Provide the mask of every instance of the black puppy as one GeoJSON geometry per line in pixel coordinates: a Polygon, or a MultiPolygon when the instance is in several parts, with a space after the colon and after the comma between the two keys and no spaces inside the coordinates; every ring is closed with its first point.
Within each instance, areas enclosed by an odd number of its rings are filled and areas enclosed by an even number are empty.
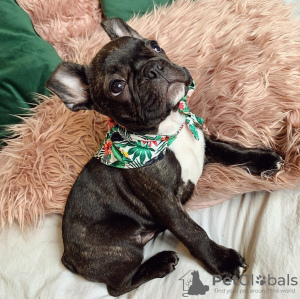
{"type": "MultiPolygon", "coordinates": [[[[62,262],[70,270],[90,280],[107,283],[109,294],[116,296],[127,292],[152,279],[165,276],[173,271],[178,261],[178,255],[172,251],[164,251],[157,254],[142,264],[144,245],[158,233],[168,229],[184,243],[194,257],[201,261],[209,272],[224,277],[239,277],[246,268],[246,263],[237,251],[218,245],[207,236],[206,232],[189,217],[183,206],[191,196],[203,169],[204,158],[205,139],[199,125],[202,121],[190,113],[181,100],[185,97],[193,83],[190,74],[186,69],[171,62],[156,41],[146,40],[120,19],[110,19],[101,24],[113,40],[100,50],[89,66],[66,63],[60,64],[48,82],[48,88],[59,96],[70,110],[93,109],[110,117],[113,121],[110,132],[99,152],[88,162],[78,177],[69,195],[63,218],[63,231],[64,251],[62,262]],[[136,147],[130,148],[132,142],[136,147]]],[[[206,144],[207,157],[226,164],[244,164],[253,174],[259,174],[265,171],[277,171],[280,167],[282,159],[271,150],[245,149],[220,142],[207,139],[206,144]]]]}

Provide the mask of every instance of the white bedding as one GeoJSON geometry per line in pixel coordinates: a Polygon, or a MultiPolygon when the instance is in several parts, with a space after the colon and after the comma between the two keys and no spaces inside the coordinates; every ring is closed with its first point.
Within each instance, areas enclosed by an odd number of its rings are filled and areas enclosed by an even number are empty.
{"type": "MultiPolygon", "coordinates": [[[[180,260],[174,272],[162,279],[155,279],[141,286],[136,290],[122,296],[121,298],[141,299],[198,298],[281,298],[300,298],[300,231],[299,227],[300,211],[300,191],[281,191],[270,194],[266,192],[258,192],[236,197],[215,207],[191,212],[192,218],[205,229],[210,237],[220,244],[236,249],[245,257],[249,267],[241,281],[244,284],[254,275],[253,285],[226,285],[221,282],[213,283],[213,277],[204,270],[200,263],[191,257],[187,249],[169,231],[159,235],[155,240],[148,243],[145,248],[145,259],[162,250],[176,250],[179,254],[180,260]],[[205,295],[194,296],[186,294],[192,277],[191,272],[195,270],[199,271],[200,278],[204,285],[208,285],[209,289],[205,295]],[[266,277],[266,283],[262,285],[256,283],[258,274],[266,277]],[[183,289],[183,282],[187,283],[183,289]]],[[[60,261],[63,249],[61,234],[61,216],[54,215],[46,217],[44,224],[39,229],[27,229],[22,235],[16,223],[12,228],[6,228],[0,242],[0,298],[6,299],[21,298],[81,298],[110,298],[104,284],[92,283],[66,270],[60,261]]]]}

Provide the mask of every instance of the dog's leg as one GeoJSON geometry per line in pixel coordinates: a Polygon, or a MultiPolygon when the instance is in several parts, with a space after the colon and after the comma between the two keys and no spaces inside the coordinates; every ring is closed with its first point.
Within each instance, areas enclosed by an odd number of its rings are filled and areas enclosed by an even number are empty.
{"type": "Polygon", "coordinates": [[[113,285],[111,284],[108,285],[108,291],[110,295],[115,296],[119,296],[132,290],[138,287],[142,284],[153,279],[157,278],[161,278],[174,271],[179,259],[176,253],[172,251],[164,251],[158,253],[152,257],[142,264],[140,266],[137,270],[131,271],[131,269],[124,269],[129,273],[134,273],[134,275],[130,277],[127,276],[124,281],[124,277],[120,277],[118,280],[115,274],[114,281],[118,282],[113,285]]]}
{"type": "MultiPolygon", "coordinates": [[[[186,245],[192,255],[202,262],[208,271],[212,274],[219,275],[223,278],[228,277],[232,278],[234,277],[239,278],[247,268],[244,258],[236,251],[219,245],[210,239],[205,231],[189,217],[180,203],[173,197],[173,201],[169,196],[168,201],[169,203],[164,207],[160,202],[159,209],[161,210],[165,210],[166,212],[163,217],[160,217],[159,221],[163,222],[164,225],[186,245]]],[[[156,214],[157,215],[161,216],[161,212],[156,214]]]]}
{"type": "Polygon", "coordinates": [[[77,230],[72,232],[68,231],[64,233],[78,234],[73,243],[65,243],[64,254],[62,260],[63,264],[70,270],[92,281],[101,282],[106,283],[109,294],[113,296],[118,296],[128,292],[136,288],[150,280],[156,278],[161,278],[174,271],[178,261],[178,255],[173,251],[164,251],[155,255],[143,263],[143,253],[145,230],[137,222],[126,216],[118,214],[109,214],[109,218],[100,220],[96,223],[92,224],[87,227],[75,222],[72,223],[77,230]]]}
{"type": "Polygon", "coordinates": [[[130,180],[130,184],[133,190],[140,191],[136,193],[144,203],[150,212],[161,225],[172,232],[178,239],[184,243],[194,257],[201,261],[210,273],[224,277],[240,277],[245,270],[247,266],[242,256],[235,250],[226,248],[217,244],[211,240],[203,229],[189,217],[181,203],[183,196],[193,190],[193,184],[190,182],[186,184],[182,183],[174,193],[165,188],[164,182],[160,178],[157,182],[153,176],[151,168],[147,169],[146,168],[136,172],[135,178],[130,180]],[[151,177],[152,184],[148,183],[151,177]]]}
{"type": "Polygon", "coordinates": [[[258,175],[263,174],[267,176],[278,171],[282,166],[283,160],[275,151],[271,149],[261,148],[253,149],[245,148],[235,144],[231,144],[217,140],[212,140],[205,135],[205,146],[206,144],[205,152],[206,158],[208,163],[220,163],[227,166],[232,165],[239,165],[240,167],[244,167],[252,174],[258,175]]]}

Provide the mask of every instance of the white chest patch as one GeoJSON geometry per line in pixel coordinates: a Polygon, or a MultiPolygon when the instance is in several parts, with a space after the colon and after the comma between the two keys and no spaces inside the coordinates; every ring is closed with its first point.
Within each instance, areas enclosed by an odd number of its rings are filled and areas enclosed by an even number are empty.
{"type": "Polygon", "coordinates": [[[193,183],[196,184],[202,173],[203,169],[204,162],[205,144],[203,132],[198,128],[199,140],[196,140],[191,132],[186,125],[185,125],[175,141],[170,145],[169,149],[173,151],[175,155],[181,166],[181,176],[183,181],[186,182],[189,180],[193,183]]]}
{"type": "MultiPolygon", "coordinates": [[[[181,131],[178,135],[175,141],[170,145],[169,149],[174,152],[177,159],[181,166],[181,176],[183,181],[186,182],[190,181],[195,184],[196,184],[202,173],[203,169],[205,153],[205,142],[203,132],[198,128],[199,140],[196,140],[186,124],[185,124],[181,131]]],[[[184,121],[185,117],[177,112],[170,115],[167,119],[160,124],[158,134],[162,135],[166,134],[174,134],[179,127],[184,121]]]]}

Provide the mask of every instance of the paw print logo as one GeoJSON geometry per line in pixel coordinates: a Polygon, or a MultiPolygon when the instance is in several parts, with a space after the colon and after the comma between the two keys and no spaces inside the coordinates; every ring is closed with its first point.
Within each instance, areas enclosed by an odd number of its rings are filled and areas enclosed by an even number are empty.
{"type": "Polygon", "coordinates": [[[266,284],[266,277],[264,276],[258,275],[260,276],[256,276],[256,283],[262,285],[266,284]]]}

